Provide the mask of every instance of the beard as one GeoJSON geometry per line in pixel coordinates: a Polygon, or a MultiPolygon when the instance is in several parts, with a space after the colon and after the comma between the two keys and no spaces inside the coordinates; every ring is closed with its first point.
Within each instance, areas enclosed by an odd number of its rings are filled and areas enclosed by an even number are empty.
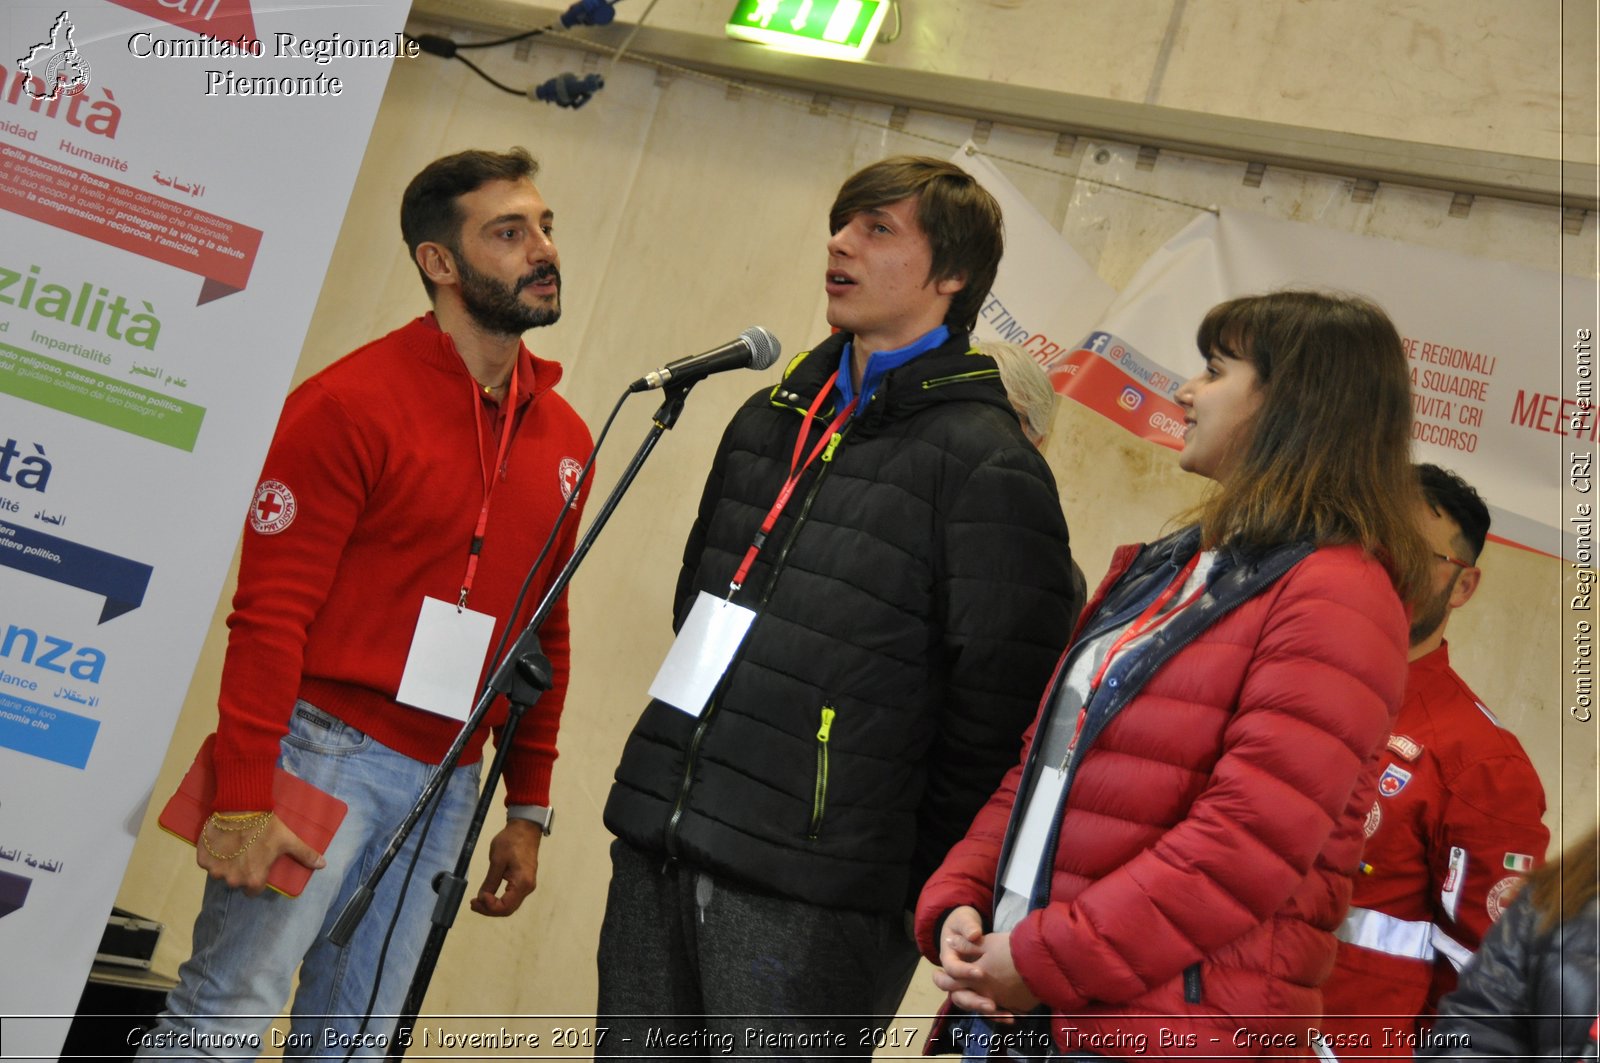
{"type": "Polygon", "coordinates": [[[1441,591],[1417,607],[1409,630],[1409,644],[1415,647],[1433,633],[1445,620],[1448,614],[1448,603],[1453,592],[1457,577],[1453,577],[1441,591]]]}
{"type": "Polygon", "coordinates": [[[461,281],[459,291],[465,310],[481,328],[494,333],[519,336],[527,330],[555,323],[560,317],[560,274],[556,266],[545,264],[508,286],[472,267],[458,250],[455,257],[461,281]],[[546,303],[530,306],[521,302],[518,294],[526,285],[551,279],[556,283],[556,294],[546,303]]]}

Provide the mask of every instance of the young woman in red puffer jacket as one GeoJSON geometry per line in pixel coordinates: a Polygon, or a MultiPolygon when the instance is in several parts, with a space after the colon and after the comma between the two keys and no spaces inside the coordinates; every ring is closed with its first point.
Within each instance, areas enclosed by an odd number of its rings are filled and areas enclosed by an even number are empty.
{"type": "Polygon", "coordinates": [[[1176,393],[1188,424],[1179,465],[1216,481],[1194,524],[1154,543],[1120,549],[1047,689],[1023,756],[921,893],[917,937],[959,1022],[945,1024],[935,1046],[967,1053],[1099,1057],[1308,1055],[1328,973],[1375,792],[1375,762],[1400,701],[1406,674],[1407,624],[1403,601],[1424,584],[1428,552],[1411,519],[1418,491],[1409,461],[1410,385],[1401,340],[1384,312],[1365,301],[1310,292],[1283,292],[1232,300],[1210,310],[1197,333],[1205,368],[1176,393]]]}

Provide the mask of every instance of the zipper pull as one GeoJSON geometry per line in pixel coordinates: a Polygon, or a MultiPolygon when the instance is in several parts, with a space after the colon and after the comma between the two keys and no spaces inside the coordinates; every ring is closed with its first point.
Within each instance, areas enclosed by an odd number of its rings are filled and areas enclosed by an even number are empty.
{"type": "Polygon", "coordinates": [[[840,443],[842,439],[842,432],[835,432],[830,439],[828,444],[821,456],[821,460],[825,462],[830,462],[836,448],[840,443]]]}
{"type": "Polygon", "coordinates": [[[816,737],[819,742],[825,745],[828,741],[832,723],[836,715],[836,709],[824,706],[821,710],[821,725],[816,737]]]}

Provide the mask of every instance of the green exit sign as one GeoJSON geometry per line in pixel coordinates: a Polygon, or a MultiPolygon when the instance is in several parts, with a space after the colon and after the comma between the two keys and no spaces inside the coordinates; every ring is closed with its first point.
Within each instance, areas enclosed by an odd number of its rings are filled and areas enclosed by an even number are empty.
{"type": "Polygon", "coordinates": [[[752,41],[793,53],[839,59],[858,60],[865,57],[876,37],[889,7],[889,0],[740,0],[725,25],[728,37],[752,41]]]}

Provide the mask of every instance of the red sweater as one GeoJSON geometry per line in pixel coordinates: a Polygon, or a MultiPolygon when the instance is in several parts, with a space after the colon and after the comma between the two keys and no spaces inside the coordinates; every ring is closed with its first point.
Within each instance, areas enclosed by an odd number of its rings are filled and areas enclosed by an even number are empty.
{"type": "MultiPolygon", "coordinates": [[[[304,382],[287,399],[247,523],[221,686],[216,761],[219,810],[270,808],[271,775],[297,698],[305,699],[406,756],[437,764],[459,730],[459,722],[394,701],[424,597],[457,600],[484,496],[483,469],[498,451],[503,407],[485,402],[450,341],[429,314],[361,348],[304,382]]],[[[492,493],[492,506],[468,607],[497,618],[491,647],[591,445],[588,431],[572,408],[551,390],[562,374],[559,365],[534,358],[524,345],[519,352],[514,436],[492,493]]],[[[546,804],[569,662],[568,616],[564,596],[542,627],[542,648],[554,667],[555,684],[520,723],[505,773],[510,804],[546,804]]],[[[534,579],[514,630],[525,624],[574,546],[580,513],[568,516],[560,540],[534,579]]],[[[507,708],[501,699],[465,749],[463,764],[478,760],[490,726],[503,724],[507,708]]]]}

